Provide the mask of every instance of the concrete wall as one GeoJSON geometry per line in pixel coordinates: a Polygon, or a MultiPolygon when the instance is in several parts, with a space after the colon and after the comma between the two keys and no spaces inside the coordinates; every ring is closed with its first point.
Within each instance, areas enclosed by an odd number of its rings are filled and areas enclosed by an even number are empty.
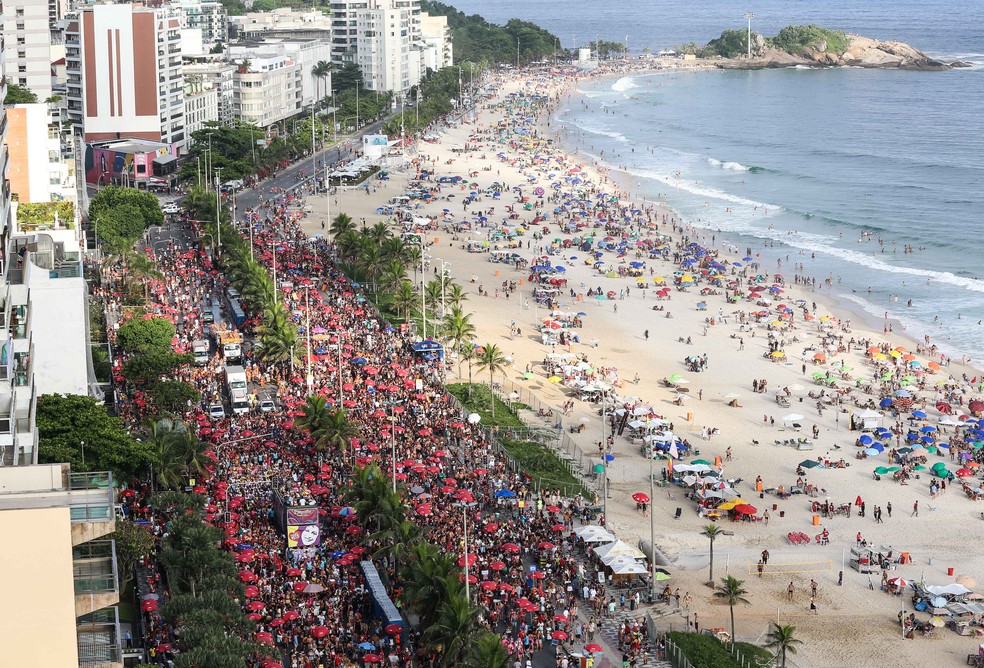
{"type": "Polygon", "coordinates": [[[0,607],[0,666],[42,668],[70,668],[78,665],[74,586],[68,508],[41,509],[0,511],[0,534],[3,538],[3,547],[0,551],[0,587],[3,603],[0,607]]]}

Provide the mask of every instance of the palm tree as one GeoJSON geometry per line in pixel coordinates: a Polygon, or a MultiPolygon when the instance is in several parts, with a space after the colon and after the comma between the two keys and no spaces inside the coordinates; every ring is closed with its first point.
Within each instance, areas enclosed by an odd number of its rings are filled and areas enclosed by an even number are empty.
{"type": "Polygon", "coordinates": [[[323,396],[317,395],[312,395],[307,397],[305,403],[301,409],[302,415],[295,420],[295,426],[312,434],[323,429],[327,422],[329,411],[326,400],[323,396]]]}
{"type": "Polygon", "coordinates": [[[464,301],[468,300],[467,294],[462,286],[456,283],[451,283],[446,289],[445,301],[448,306],[455,307],[460,307],[464,301]]]}
{"type": "Polygon", "coordinates": [[[468,380],[468,399],[471,400],[472,388],[472,370],[473,362],[477,357],[477,348],[471,340],[465,342],[460,346],[459,351],[460,359],[468,362],[469,375],[468,380]]]}
{"type": "Polygon", "coordinates": [[[352,231],[354,232],[356,228],[354,221],[350,216],[344,213],[340,213],[332,219],[329,232],[337,239],[338,237],[346,232],[352,231]]]}
{"type": "Polygon", "coordinates": [[[743,586],[744,582],[730,575],[722,579],[721,583],[714,592],[714,597],[724,600],[729,605],[731,622],[731,638],[732,648],[734,647],[735,639],[735,629],[734,606],[739,603],[750,605],[750,602],[744,596],[749,592],[743,586]]]}
{"type": "Polygon", "coordinates": [[[329,76],[332,70],[332,63],[328,61],[320,61],[312,67],[312,74],[316,79],[318,88],[316,97],[320,100],[321,96],[320,93],[322,81],[329,76]]]}
{"type": "Polygon", "coordinates": [[[343,261],[351,261],[358,257],[362,249],[362,239],[358,233],[353,229],[349,229],[342,232],[335,237],[335,244],[338,257],[343,261]]]}
{"type": "Polygon", "coordinates": [[[201,472],[208,463],[204,455],[205,446],[195,438],[194,434],[183,422],[162,418],[148,424],[145,439],[154,452],[156,460],[154,473],[158,485],[167,489],[176,489],[182,486],[192,472],[201,472]]]}
{"type": "Polygon", "coordinates": [[[422,628],[426,628],[436,620],[439,607],[443,602],[448,591],[448,579],[452,578],[457,582],[457,569],[449,557],[441,552],[433,543],[421,542],[412,547],[407,561],[400,575],[405,585],[401,595],[404,605],[419,616],[422,628]]]}
{"type": "Polygon", "coordinates": [[[417,296],[413,285],[407,280],[402,280],[393,294],[392,301],[393,308],[402,313],[405,321],[409,323],[411,311],[417,302],[417,296]]]}
{"type": "Polygon", "coordinates": [[[339,449],[344,452],[353,438],[358,434],[357,428],[348,418],[347,412],[342,408],[336,408],[335,410],[329,411],[321,428],[310,434],[315,440],[316,447],[321,448],[328,446],[339,449]]]}
{"type": "Polygon", "coordinates": [[[278,363],[290,360],[295,357],[295,351],[298,341],[298,333],[297,328],[283,304],[278,304],[275,308],[264,310],[262,320],[257,330],[259,346],[258,355],[259,359],[266,362],[278,363]]]}
{"type": "Polygon", "coordinates": [[[380,245],[393,236],[385,222],[378,222],[366,231],[367,236],[380,245]]]}
{"type": "Polygon", "coordinates": [[[372,289],[374,296],[378,292],[376,283],[376,279],[383,271],[384,261],[383,255],[378,244],[373,242],[364,244],[358,261],[364,271],[366,279],[372,285],[372,289]]]}
{"type": "Polygon", "coordinates": [[[785,668],[786,664],[787,654],[797,654],[797,645],[801,645],[803,641],[795,638],[796,627],[791,625],[781,625],[772,621],[767,637],[766,647],[775,650],[777,662],[780,668],[785,668]]]}
{"type": "Polygon", "coordinates": [[[430,311],[437,314],[437,308],[440,304],[442,295],[442,287],[441,282],[437,277],[435,279],[427,283],[425,289],[426,301],[430,311]]]}
{"type": "Polygon", "coordinates": [[[468,668],[508,668],[513,658],[506,649],[500,636],[492,633],[487,633],[472,645],[470,655],[464,665],[468,668]]]}
{"type": "MultiPolygon", "coordinates": [[[[440,606],[436,623],[427,627],[423,636],[425,643],[432,647],[440,646],[443,648],[441,662],[442,666],[459,664],[463,656],[476,639],[481,629],[478,620],[480,612],[478,606],[473,606],[460,590],[455,594],[450,596],[440,606]]],[[[456,580],[457,576],[448,576],[456,580]]]]}
{"type": "Polygon", "coordinates": [[[715,540],[724,533],[724,530],[712,523],[705,526],[701,533],[709,539],[710,543],[709,579],[709,583],[713,583],[713,548],[715,540]]]}
{"type": "Polygon", "coordinates": [[[371,540],[385,544],[377,550],[373,556],[377,558],[386,555],[392,557],[397,569],[406,561],[411,550],[415,545],[424,541],[424,528],[410,521],[403,520],[375,533],[370,536],[371,540]]]}
{"type": "MultiPolygon", "coordinates": [[[[471,322],[471,314],[466,314],[458,307],[454,305],[446,316],[443,325],[444,335],[451,344],[455,350],[460,350],[463,343],[472,341],[476,333],[476,328],[471,322]]],[[[461,373],[461,363],[464,356],[458,355],[458,376],[460,379],[461,373]]]]}
{"type": "Polygon", "coordinates": [[[492,406],[492,417],[495,418],[495,394],[493,388],[494,378],[495,372],[504,373],[507,366],[507,360],[498,346],[492,343],[487,343],[477,356],[477,365],[480,370],[488,370],[490,375],[490,385],[489,389],[492,406]]]}
{"type": "Polygon", "coordinates": [[[404,258],[408,266],[413,268],[414,276],[414,285],[417,285],[418,274],[418,270],[421,264],[422,251],[419,245],[406,245],[404,253],[404,258]]]}
{"type": "Polygon", "coordinates": [[[389,292],[398,286],[405,279],[406,269],[401,260],[397,258],[390,258],[383,266],[381,272],[380,283],[385,292],[389,292]]]}

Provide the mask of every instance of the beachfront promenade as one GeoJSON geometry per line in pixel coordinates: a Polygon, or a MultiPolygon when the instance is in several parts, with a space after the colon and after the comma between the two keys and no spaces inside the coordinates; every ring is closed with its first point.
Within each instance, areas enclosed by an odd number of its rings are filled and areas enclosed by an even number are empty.
{"type": "MultiPolygon", "coordinates": [[[[440,142],[418,144],[410,167],[364,189],[337,192],[330,208],[371,224],[392,219],[375,209],[407,190],[421,168],[431,173],[424,181],[434,200],[417,202],[412,216],[434,219],[436,230],[425,230],[431,271],[443,267],[469,292],[466,306],[479,330],[476,343],[495,342],[512,358],[503,382],[521,386],[559,413],[567,434],[586,456],[597,456],[602,428],[597,395],[577,390],[578,382],[610,387],[622,406],[652,408],[636,416],[649,423],[612,439],[607,527],[631,544],[649,537],[649,522],[630,497],[649,488],[643,437],[656,417],[672,422],[674,435],[701,454],[674,460],[677,465],[703,458],[725,479],[743,479],[731,487],[761,520],[734,522],[726,510],[718,521],[733,534],[715,543],[715,577],[727,572],[745,580],[751,604],[736,615],[739,639],[759,639],[778,608],[782,621],[796,624],[805,643],[797,660],[800,665],[877,665],[885,652],[917,662],[942,651],[957,659],[977,646],[944,628],[933,638],[899,644],[898,599],[879,592],[880,572],[870,578],[850,568],[849,555],[859,533],[867,544],[910,554],[911,563],[894,563],[890,574],[941,585],[961,574],[977,575],[983,564],[973,542],[959,537],[978,532],[980,509],[962,490],[957,473],[975,463],[974,426],[959,420],[979,390],[968,382],[981,374],[927,350],[932,345],[875,329],[847,314],[794,274],[809,275],[809,258],[731,247],[711,233],[691,227],[664,207],[631,198],[639,184],[559,149],[565,132],[546,119],[578,85],[569,75],[530,74],[494,81],[498,97],[483,104],[474,123],[441,129],[440,142]],[[585,370],[557,371],[547,367],[548,354],[568,353],[587,360],[585,370]],[[945,493],[929,487],[933,467],[942,463],[954,476],[945,493]],[[468,252],[476,248],[517,253],[524,266],[492,261],[493,252],[468,252]],[[853,513],[826,516],[813,505],[829,501],[838,510],[846,503],[853,513]],[[777,566],[759,577],[755,569],[764,548],[777,566]],[[871,442],[861,442],[851,423],[871,427],[871,442]],[[550,305],[535,298],[533,287],[552,289],[550,305]],[[804,263],[804,271],[785,274],[777,264],[804,263]],[[580,319],[578,328],[563,324],[569,313],[580,319]],[[594,242],[588,252],[577,247],[590,234],[594,242]],[[809,544],[791,542],[788,534],[808,536],[809,544]],[[440,177],[462,177],[462,184],[439,183],[440,177]],[[802,462],[818,461],[824,466],[797,470],[802,462]],[[464,155],[450,149],[467,143],[472,150],[464,155]],[[809,596],[811,579],[819,583],[816,597],[809,596]],[[813,540],[827,529],[827,544],[813,540]],[[598,248],[610,236],[612,248],[598,248]],[[811,615],[811,597],[820,614],[811,615]],[[677,373],[684,382],[667,382],[677,373]]],[[[702,626],[727,626],[727,608],[716,604],[706,587],[708,543],[699,531],[711,519],[699,516],[697,487],[672,484],[659,489],[650,508],[657,518],[657,543],[673,563],[671,585],[689,596],[702,626]]],[[[326,198],[311,196],[312,213],[301,223],[310,234],[319,233],[326,198]]],[[[668,471],[666,459],[659,460],[656,471],[668,471]]]]}

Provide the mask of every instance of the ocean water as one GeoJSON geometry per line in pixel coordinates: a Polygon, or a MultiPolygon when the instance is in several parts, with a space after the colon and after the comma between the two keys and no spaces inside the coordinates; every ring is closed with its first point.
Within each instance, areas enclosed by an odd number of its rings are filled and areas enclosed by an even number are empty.
{"type": "Polygon", "coordinates": [[[862,3],[842,1],[815,3],[788,1],[750,2],[739,9],[724,0],[682,6],[662,0],[629,0],[623,4],[568,2],[561,14],[547,0],[457,0],[457,8],[501,22],[512,16],[534,20],[561,36],[564,47],[594,39],[628,39],[630,47],[659,49],[692,40],[704,43],[727,27],[741,27],[746,9],[756,13],[752,26],[770,35],[789,23],[813,23],[879,38],[903,40],[935,56],[973,61],[973,68],[943,72],[910,72],[852,69],[787,69],[747,72],[675,72],[586,83],[557,118],[568,131],[567,143],[629,173],[635,193],[663,200],[688,220],[715,232],[718,239],[761,253],[765,266],[791,278],[794,263],[804,263],[803,273],[833,282],[818,291],[879,324],[885,314],[916,339],[928,334],[950,354],[967,354],[978,362],[984,359],[984,275],[979,245],[984,236],[984,16],[979,3],[900,0],[862,3]],[[596,33],[574,35],[589,24],[596,33]]]}

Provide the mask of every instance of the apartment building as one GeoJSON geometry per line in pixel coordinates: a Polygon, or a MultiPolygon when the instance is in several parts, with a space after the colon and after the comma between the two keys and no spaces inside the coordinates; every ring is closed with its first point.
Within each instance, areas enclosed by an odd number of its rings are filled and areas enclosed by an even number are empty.
{"type": "Polygon", "coordinates": [[[299,39],[319,39],[330,40],[332,32],[332,19],[322,12],[315,10],[303,10],[286,7],[282,7],[268,12],[252,12],[228,18],[230,39],[238,41],[252,40],[270,37],[281,37],[299,39]]]}
{"type": "Polygon", "coordinates": [[[16,467],[0,467],[0,533],[4,538],[4,549],[0,551],[0,591],[4,592],[5,605],[0,606],[0,666],[30,666],[34,668],[114,668],[123,666],[120,627],[115,605],[120,600],[114,540],[109,538],[115,527],[113,479],[111,473],[72,473],[67,463],[16,467]]]}
{"type": "Polygon", "coordinates": [[[342,65],[357,62],[358,41],[358,11],[367,10],[370,6],[369,0],[330,0],[331,24],[332,61],[338,65],[342,65]]]}
{"type": "Polygon", "coordinates": [[[52,62],[61,55],[53,53],[52,27],[64,16],[65,3],[60,0],[11,0],[5,4],[4,11],[3,31],[6,44],[6,70],[10,80],[33,91],[41,101],[52,96],[52,62]]]}
{"type": "Polygon", "coordinates": [[[180,46],[180,17],[178,12],[167,7],[154,8],[128,4],[86,6],[70,19],[66,34],[66,57],[68,101],[68,114],[77,133],[83,133],[87,142],[126,137],[162,142],[175,146],[178,152],[183,152],[186,136],[183,93],[184,87],[180,46]]]}
{"type": "Polygon", "coordinates": [[[422,51],[421,62],[421,77],[429,70],[436,71],[453,64],[453,47],[450,28],[448,25],[446,16],[431,16],[422,11],[420,25],[420,43],[422,51]]]}
{"type": "MultiPolygon", "coordinates": [[[[52,115],[49,105],[42,103],[15,105],[7,109],[8,128],[6,141],[10,157],[8,176],[11,192],[19,204],[66,201],[76,201],[75,165],[71,150],[52,115]]],[[[69,219],[66,224],[74,222],[69,219]]]]}
{"type": "Polygon", "coordinates": [[[282,45],[243,46],[236,45],[230,48],[230,58],[240,63],[233,76],[233,89],[234,111],[236,119],[264,128],[303,112],[302,99],[302,74],[300,65],[289,56],[282,45]]]}
{"type": "Polygon", "coordinates": [[[207,51],[217,44],[225,45],[228,41],[228,18],[224,6],[219,2],[212,0],[171,0],[170,6],[178,11],[182,30],[200,30],[202,44],[207,51]]]}
{"type": "Polygon", "coordinates": [[[381,91],[405,92],[420,81],[420,51],[413,46],[412,34],[415,18],[410,10],[405,8],[361,9],[357,14],[357,44],[356,61],[361,69],[365,87],[370,90],[381,91]]]}
{"type": "MultiPolygon", "coordinates": [[[[233,81],[237,66],[223,61],[213,60],[215,56],[205,58],[193,59],[190,63],[187,58],[182,69],[185,79],[201,78],[202,82],[207,82],[216,93],[217,99],[217,120],[223,124],[231,124],[235,119],[233,81]]],[[[189,135],[194,130],[189,130],[189,135]]]]}
{"type": "Polygon", "coordinates": [[[219,93],[203,75],[186,75],[184,97],[187,138],[187,149],[194,144],[193,133],[204,128],[206,123],[219,121],[219,93]]]}

